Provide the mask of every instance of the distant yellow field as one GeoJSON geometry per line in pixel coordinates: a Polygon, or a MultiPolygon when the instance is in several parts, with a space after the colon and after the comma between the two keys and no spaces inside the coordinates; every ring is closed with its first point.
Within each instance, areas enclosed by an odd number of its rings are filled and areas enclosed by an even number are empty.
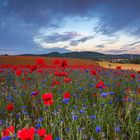
{"type": "Polygon", "coordinates": [[[103,61],[105,62],[98,62],[100,66],[107,68],[113,68],[113,69],[117,67],[117,66],[121,66],[122,69],[129,70],[136,70],[136,71],[140,70],[140,64],[125,64],[115,63],[111,63],[107,61],[103,61]],[[109,65],[110,63],[110,67],[109,65]]]}

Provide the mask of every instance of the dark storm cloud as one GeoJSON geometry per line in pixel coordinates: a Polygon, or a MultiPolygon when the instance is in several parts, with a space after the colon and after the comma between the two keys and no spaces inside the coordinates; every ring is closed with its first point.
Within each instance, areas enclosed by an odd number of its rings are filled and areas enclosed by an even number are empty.
{"type": "Polygon", "coordinates": [[[115,32],[123,29],[126,28],[128,32],[133,34],[140,35],[140,32],[137,31],[140,31],[140,14],[139,16],[140,10],[140,1],[138,0],[107,0],[109,1],[105,1],[104,4],[101,5],[94,9],[100,19],[100,25],[97,31],[100,31],[105,34],[111,34],[115,32]],[[131,31],[131,28],[135,28],[135,30],[133,31],[131,31]]]}
{"type": "Polygon", "coordinates": [[[54,33],[51,35],[46,36],[45,39],[46,43],[55,43],[59,42],[68,41],[77,37],[81,35],[76,32],[63,32],[62,34],[58,33],[54,33]]]}
{"type": "Polygon", "coordinates": [[[137,28],[133,33],[135,33],[139,34],[138,30],[140,30],[140,24],[139,26],[140,18],[139,14],[140,12],[140,1],[138,0],[4,0],[1,1],[2,5],[2,10],[0,10],[0,15],[5,17],[6,16],[10,17],[11,15],[23,20],[25,22],[29,24],[34,24],[39,26],[44,25],[46,25],[52,27],[59,27],[62,23],[62,19],[65,17],[70,16],[91,17],[99,17],[101,22],[100,21],[100,26],[97,30],[102,32],[105,34],[110,34],[114,32],[122,29],[127,26],[131,28],[133,26],[137,28]]]}
{"type": "MultiPolygon", "coordinates": [[[[8,48],[10,47],[14,49],[15,48],[23,48],[34,49],[38,46],[33,42],[33,38],[37,33],[40,28],[44,26],[47,28],[58,28],[64,24],[63,19],[68,16],[87,16],[88,11],[91,7],[95,5],[96,1],[92,0],[39,0],[0,0],[0,48],[8,48]]],[[[63,40],[61,41],[70,39],[74,35],[68,35],[64,36],[60,34],[56,34],[53,39],[53,36],[49,36],[50,40],[47,39],[48,42],[63,40]],[[60,37],[57,36],[60,35],[60,37]]]]}
{"type": "Polygon", "coordinates": [[[19,18],[23,19],[24,21],[28,23],[32,23],[40,25],[44,25],[46,24],[49,26],[56,26],[60,23],[60,19],[62,22],[62,18],[66,16],[74,16],[72,15],[79,16],[87,16],[89,10],[98,4],[98,0],[9,0],[6,10],[7,14],[10,13],[14,14],[19,18]]]}
{"type": "MultiPolygon", "coordinates": [[[[16,49],[21,48],[25,48],[26,50],[30,49],[31,50],[38,46],[33,42],[33,38],[37,33],[39,29],[43,27],[50,28],[57,28],[62,27],[66,24],[63,19],[73,17],[78,17],[82,18],[87,17],[91,19],[95,17],[99,18],[99,24],[97,28],[93,28],[98,32],[102,32],[103,34],[110,35],[120,30],[124,29],[131,34],[139,36],[140,34],[140,1],[138,0],[0,0],[0,48],[7,48],[12,47],[16,49]]],[[[58,33],[53,36],[49,36],[46,40],[51,43],[61,41],[65,41],[73,39],[75,37],[68,35],[64,36],[58,33]]],[[[92,38],[84,37],[78,40],[74,39],[70,44],[75,46],[86,41],[92,38]]]]}
{"type": "Polygon", "coordinates": [[[86,41],[94,38],[94,36],[87,36],[80,38],[81,39],[73,40],[70,42],[70,45],[75,46],[79,45],[78,44],[86,42],[86,41]]]}
{"type": "Polygon", "coordinates": [[[0,27],[0,48],[3,48],[3,50],[9,48],[16,50],[14,51],[21,49],[19,50],[34,49],[36,47],[36,43],[35,45],[32,38],[35,32],[34,31],[33,27],[22,23],[18,20],[12,19],[13,18],[9,19],[8,18],[7,22],[5,21],[1,22],[0,27]],[[15,20],[17,24],[15,26],[15,20]]]}

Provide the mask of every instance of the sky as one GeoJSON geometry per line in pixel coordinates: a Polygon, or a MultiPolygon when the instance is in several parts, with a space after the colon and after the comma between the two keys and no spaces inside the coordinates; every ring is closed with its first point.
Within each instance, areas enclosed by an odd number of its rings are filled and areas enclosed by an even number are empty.
{"type": "Polygon", "coordinates": [[[0,0],[0,54],[23,54],[27,53],[34,54],[38,54],[54,52],[58,52],[62,53],[74,51],[91,51],[103,53],[108,54],[140,54],[140,0],[0,0]]]}

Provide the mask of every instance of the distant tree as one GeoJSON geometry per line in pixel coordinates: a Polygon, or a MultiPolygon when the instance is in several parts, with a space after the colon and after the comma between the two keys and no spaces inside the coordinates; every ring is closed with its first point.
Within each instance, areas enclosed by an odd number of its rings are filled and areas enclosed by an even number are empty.
{"type": "Polygon", "coordinates": [[[4,56],[8,56],[8,54],[4,54],[4,56]]]}
{"type": "Polygon", "coordinates": [[[140,59],[139,58],[135,58],[137,59],[130,60],[130,63],[135,64],[140,64],[140,59]]]}

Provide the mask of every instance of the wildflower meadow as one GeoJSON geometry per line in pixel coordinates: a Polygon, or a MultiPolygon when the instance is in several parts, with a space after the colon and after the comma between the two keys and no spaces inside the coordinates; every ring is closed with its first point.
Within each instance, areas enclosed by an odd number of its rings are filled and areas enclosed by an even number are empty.
{"type": "Polygon", "coordinates": [[[0,140],[140,140],[140,71],[124,70],[121,65],[116,67],[116,69],[109,69],[94,65],[70,65],[66,59],[53,58],[52,63],[48,65],[43,58],[36,58],[34,65],[24,65],[2,64],[0,66],[0,140]]]}

